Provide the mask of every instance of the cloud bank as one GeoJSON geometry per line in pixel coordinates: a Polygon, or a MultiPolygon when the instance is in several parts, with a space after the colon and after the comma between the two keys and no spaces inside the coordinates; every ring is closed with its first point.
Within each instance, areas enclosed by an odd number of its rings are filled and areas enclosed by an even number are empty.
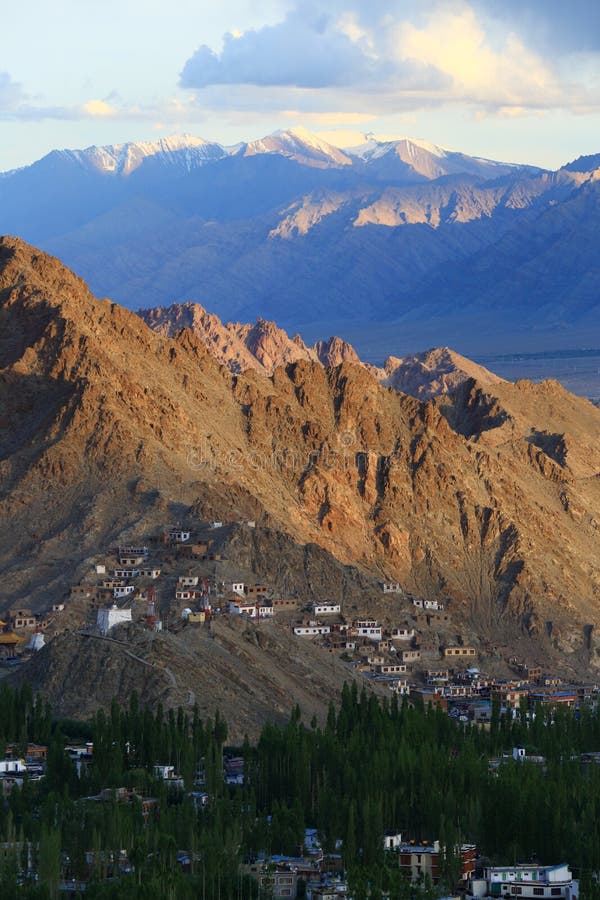
{"type": "Polygon", "coordinates": [[[331,0],[324,15],[314,3],[299,0],[280,23],[249,31],[226,33],[219,51],[202,44],[186,62],[180,75],[180,86],[195,93],[198,103],[214,109],[248,109],[251,96],[257,108],[288,109],[292,106],[302,112],[359,111],[382,114],[452,104],[470,105],[477,113],[513,116],[548,109],[600,110],[600,83],[590,77],[590,67],[600,62],[600,56],[589,58],[600,49],[600,6],[591,10],[589,0],[576,0],[566,9],[556,0],[504,0],[501,5],[492,0],[387,0],[331,0]],[[577,4],[587,9],[587,18],[572,15],[577,4]],[[599,27],[590,27],[589,12],[599,27]]]}

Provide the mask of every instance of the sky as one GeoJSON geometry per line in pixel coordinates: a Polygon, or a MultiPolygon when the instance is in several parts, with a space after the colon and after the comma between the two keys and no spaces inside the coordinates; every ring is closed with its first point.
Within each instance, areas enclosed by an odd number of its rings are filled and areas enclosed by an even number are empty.
{"type": "Polygon", "coordinates": [[[600,4],[595,0],[360,0],[220,0],[168,0],[23,0],[3,7],[0,34],[0,171],[28,164],[53,149],[154,139],[176,133],[189,133],[227,145],[259,138],[277,129],[304,126],[340,147],[356,145],[368,132],[383,140],[408,135],[478,156],[556,168],[580,155],[600,152],[600,4]]]}

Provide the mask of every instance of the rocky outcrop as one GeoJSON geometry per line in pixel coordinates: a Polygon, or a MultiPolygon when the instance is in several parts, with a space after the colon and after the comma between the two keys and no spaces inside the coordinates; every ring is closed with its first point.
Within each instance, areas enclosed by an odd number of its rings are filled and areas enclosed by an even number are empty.
{"type": "MultiPolygon", "coordinates": [[[[157,333],[171,336],[188,327],[206,346],[215,358],[236,374],[252,369],[271,376],[278,367],[302,360],[321,364],[326,367],[339,365],[345,362],[363,365],[357,353],[349,343],[336,336],[318,342],[308,348],[299,335],[291,337],[274,323],[259,318],[255,324],[222,323],[218,316],[207,312],[200,304],[186,303],[163,308],[141,310],[137,313],[157,333]]],[[[447,348],[435,348],[403,358],[388,357],[382,368],[364,364],[368,370],[383,386],[424,399],[454,390],[470,379],[475,379],[481,384],[498,384],[504,380],[483,367],[447,348]]]]}

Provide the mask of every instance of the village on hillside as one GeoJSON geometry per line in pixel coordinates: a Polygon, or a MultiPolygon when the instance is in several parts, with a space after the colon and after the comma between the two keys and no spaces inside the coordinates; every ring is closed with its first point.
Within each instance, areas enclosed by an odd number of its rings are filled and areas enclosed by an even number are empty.
{"type": "Polygon", "coordinates": [[[337,656],[348,668],[348,673],[379,692],[390,691],[414,701],[438,706],[460,722],[490,723],[494,709],[515,716],[533,716],[537,706],[595,708],[600,697],[599,684],[565,679],[537,663],[516,657],[510,648],[476,646],[455,628],[450,609],[437,599],[424,599],[407,594],[398,582],[380,582],[365,600],[365,609],[346,609],[342,600],[325,597],[307,602],[297,595],[283,596],[266,583],[256,583],[254,575],[228,556],[225,534],[236,528],[255,529],[254,521],[232,523],[213,521],[184,525],[176,523],[134,545],[114,546],[99,554],[90,574],[40,615],[26,608],[11,608],[0,626],[0,662],[5,670],[23,665],[58,634],[75,630],[101,639],[126,641],[127,627],[176,633],[192,628],[210,630],[217,619],[234,616],[258,626],[288,632],[299,642],[311,641],[326,654],[337,656]],[[492,656],[501,661],[504,675],[484,671],[484,662],[492,656]]]}

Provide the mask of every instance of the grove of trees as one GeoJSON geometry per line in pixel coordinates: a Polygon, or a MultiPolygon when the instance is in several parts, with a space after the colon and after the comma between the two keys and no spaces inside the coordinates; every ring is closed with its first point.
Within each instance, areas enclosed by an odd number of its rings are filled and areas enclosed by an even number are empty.
{"type": "MultiPolygon", "coordinates": [[[[386,702],[346,685],[339,704],[331,703],[326,723],[304,722],[297,706],[285,725],[266,724],[257,742],[229,750],[245,757],[245,785],[228,787],[222,776],[228,728],[220,716],[202,721],[197,710],[143,710],[134,694],[127,709],[115,704],[86,723],[54,720],[50,707],[26,686],[18,690],[0,686],[0,758],[7,743],[43,742],[49,746],[46,777],[13,790],[0,807],[0,839],[5,849],[0,870],[0,896],[54,897],[63,878],[89,880],[86,896],[92,898],[254,898],[258,885],[243,874],[242,863],[261,854],[299,854],[306,827],[317,828],[325,853],[341,854],[354,897],[409,898],[413,889],[401,878],[396,859],[382,850],[385,830],[400,831],[406,838],[439,840],[445,849],[440,890],[453,888],[459,871],[454,848],[462,842],[476,843],[480,853],[491,861],[505,864],[534,859],[544,863],[568,862],[580,878],[582,900],[598,900],[597,876],[600,871],[600,765],[581,763],[581,752],[600,750],[600,711],[538,709],[531,721],[494,716],[489,730],[454,721],[438,708],[412,706],[395,695],[386,702]],[[93,740],[93,763],[78,776],[64,749],[67,740],[93,740]],[[131,802],[92,799],[104,789],[125,787],[158,801],[148,814],[137,797],[131,802]],[[546,759],[545,765],[509,760],[493,769],[490,759],[521,745],[546,759]],[[152,772],[156,763],[173,765],[184,780],[184,791],[173,791],[152,772]],[[26,879],[28,853],[40,879],[26,879]],[[201,790],[209,796],[205,807],[192,794],[201,790]],[[183,871],[179,850],[187,853],[189,871],[183,871]],[[115,864],[120,856],[128,861],[128,872],[115,864]]],[[[431,887],[417,896],[435,895],[431,887]]]]}

